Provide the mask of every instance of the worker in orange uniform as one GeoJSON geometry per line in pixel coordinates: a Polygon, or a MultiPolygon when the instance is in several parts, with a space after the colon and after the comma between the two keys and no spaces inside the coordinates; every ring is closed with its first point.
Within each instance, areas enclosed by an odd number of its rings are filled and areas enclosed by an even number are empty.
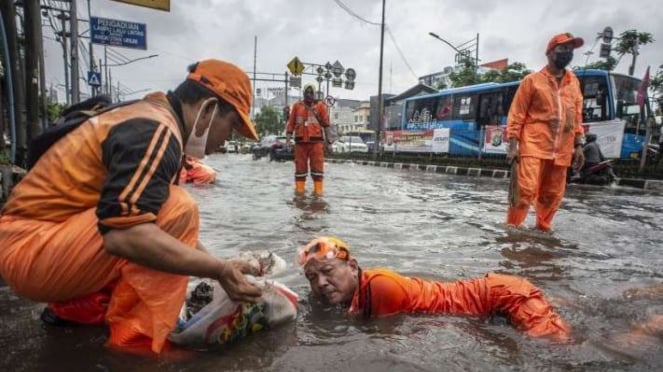
{"type": "Polygon", "coordinates": [[[331,137],[329,131],[329,122],[327,106],[322,102],[315,99],[315,88],[311,84],[304,87],[304,99],[295,103],[292,108],[286,127],[286,145],[291,146],[293,133],[295,144],[295,193],[304,194],[306,180],[309,170],[314,183],[314,194],[319,196],[323,194],[324,162],[324,156],[325,148],[331,144],[331,137]]]}
{"type": "Polygon", "coordinates": [[[191,65],[186,79],[172,92],[150,94],[140,100],[94,116],[65,134],[43,153],[34,166],[14,189],[0,213],[0,276],[18,294],[33,300],[50,303],[41,316],[47,324],[105,324],[111,329],[107,345],[117,348],[148,348],[156,354],[163,350],[169,333],[174,329],[185,298],[189,275],[218,280],[231,299],[254,302],[262,292],[247,280],[243,273],[251,272],[250,267],[237,261],[220,259],[210,254],[199,241],[199,213],[197,204],[184,188],[173,185],[179,177],[183,155],[200,158],[213,152],[231,136],[233,130],[250,139],[257,140],[254,124],[249,120],[252,92],[249,77],[238,66],[211,58],[191,65]]]}
{"type": "Polygon", "coordinates": [[[297,261],[303,268],[313,294],[332,304],[347,306],[349,314],[369,318],[381,317],[402,313],[409,313],[488,316],[497,313],[505,314],[515,326],[533,337],[547,337],[556,341],[568,341],[570,334],[570,328],[551,307],[540,290],[525,279],[514,276],[491,273],[482,278],[451,282],[442,282],[404,276],[386,269],[372,269],[362,270],[346,244],[337,238],[321,237],[313,240],[298,251],[297,261]]]}
{"type": "Polygon", "coordinates": [[[507,158],[510,162],[517,162],[516,166],[512,167],[513,177],[517,177],[517,182],[513,183],[516,190],[510,190],[516,197],[510,198],[510,204],[507,215],[507,225],[518,227],[524,222],[531,204],[535,204],[536,216],[536,229],[550,232],[553,218],[561,202],[565,190],[567,170],[573,163],[573,167],[579,170],[584,161],[582,116],[583,98],[578,80],[572,71],[566,68],[573,58],[573,50],[583,45],[583,40],[568,33],[555,35],[549,42],[546,49],[548,64],[539,71],[528,75],[522,81],[513,99],[507,121],[507,138],[509,142],[507,158]]]}
{"type": "Polygon", "coordinates": [[[197,185],[212,184],[216,181],[216,171],[211,167],[205,164],[199,159],[189,156],[185,156],[183,160],[183,165],[180,173],[179,184],[192,183],[197,185]]]}

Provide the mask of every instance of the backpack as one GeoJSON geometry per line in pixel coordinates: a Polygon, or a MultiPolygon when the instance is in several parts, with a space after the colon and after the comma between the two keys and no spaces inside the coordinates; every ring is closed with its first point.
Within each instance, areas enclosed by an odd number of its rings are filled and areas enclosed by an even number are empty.
{"type": "Polygon", "coordinates": [[[66,108],[54,123],[50,124],[48,128],[39,135],[31,140],[28,148],[27,165],[28,169],[32,168],[43,154],[56,142],[77,128],[83,123],[93,117],[121,106],[125,106],[136,102],[137,100],[122,102],[113,105],[110,97],[106,95],[99,95],[91,98],[66,108]]]}

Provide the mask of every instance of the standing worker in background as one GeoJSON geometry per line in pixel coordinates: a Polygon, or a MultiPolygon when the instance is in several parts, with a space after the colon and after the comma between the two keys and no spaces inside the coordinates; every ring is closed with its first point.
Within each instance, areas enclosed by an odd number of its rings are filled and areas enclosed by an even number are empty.
{"type": "Polygon", "coordinates": [[[517,197],[511,197],[507,217],[507,225],[518,227],[525,221],[530,204],[535,204],[536,216],[536,229],[550,232],[553,218],[560,204],[565,191],[567,170],[570,165],[579,170],[584,163],[582,115],[583,99],[578,80],[574,73],[566,68],[573,58],[573,50],[582,46],[585,41],[568,33],[555,35],[549,42],[546,49],[548,64],[542,69],[525,77],[522,81],[513,99],[507,121],[507,138],[509,142],[507,158],[510,162],[518,162],[512,169],[512,177],[517,176],[517,181],[513,182],[515,190],[509,189],[517,197]]]}
{"type": "Polygon", "coordinates": [[[85,121],[63,136],[42,154],[34,166],[12,192],[0,214],[0,274],[16,293],[35,301],[50,302],[41,319],[49,324],[107,324],[110,330],[108,346],[124,348],[148,347],[155,353],[161,352],[176,322],[184,301],[189,275],[218,280],[232,300],[253,301],[262,293],[241,274],[251,271],[247,265],[214,257],[199,242],[199,206],[184,189],[173,184],[179,176],[183,154],[199,159],[215,150],[230,137],[233,131],[253,140],[258,138],[249,117],[252,90],[248,76],[235,65],[217,60],[204,60],[189,67],[187,78],[173,92],[149,94],[141,100],[104,112],[85,121]]]}
{"type": "Polygon", "coordinates": [[[324,159],[325,148],[332,143],[329,128],[328,110],[324,103],[315,99],[315,89],[313,85],[305,85],[304,90],[304,100],[295,103],[289,116],[286,128],[286,146],[292,146],[292,136],[294,132],[295,150],[295,192],[302,195],[305,191],[306,178],[309,170],[314,183],[314,195],[321,196],[323,193],[324,159]]]}

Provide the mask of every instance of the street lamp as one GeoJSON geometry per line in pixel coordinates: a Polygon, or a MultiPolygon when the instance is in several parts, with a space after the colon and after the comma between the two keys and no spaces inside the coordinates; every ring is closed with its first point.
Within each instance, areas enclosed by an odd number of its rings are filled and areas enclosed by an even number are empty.
{"type": "Polygon", "coordinates": [[[445,40],[435,33],[429,31],[429,35],[443,42],[450,47],[457,53],[456,58],[457,63],[461,62],[465,62],[470,61],[472,66],[477,67],[479,59],[478,56],[478,51],[479,35],[478,33],[476,39],[472,39],[466,42],[456,46],[445,40]],[[475,55],[474,60],[470,55],[472,46],[475,50],[475,55]]]}

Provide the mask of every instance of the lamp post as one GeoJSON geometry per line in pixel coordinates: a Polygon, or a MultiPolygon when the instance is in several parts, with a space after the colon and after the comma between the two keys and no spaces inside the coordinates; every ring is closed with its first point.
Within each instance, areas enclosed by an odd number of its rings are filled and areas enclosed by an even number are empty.
{"type": "Polygon", "coordinates": [[[478,32],[476,38],[468,41],[457,46],[455,46],[441,37],[435,33],[429,31],[429,35],[441,41],[453,49],[457,53],[456,58],[456,62],[466,62],[469,60],[474,68],[478,67],[479,56],[478,53],[479,36],[478,32]],[[475,57],[473,58],[469,56],[471,52],[474,47],[475,57]]]}

